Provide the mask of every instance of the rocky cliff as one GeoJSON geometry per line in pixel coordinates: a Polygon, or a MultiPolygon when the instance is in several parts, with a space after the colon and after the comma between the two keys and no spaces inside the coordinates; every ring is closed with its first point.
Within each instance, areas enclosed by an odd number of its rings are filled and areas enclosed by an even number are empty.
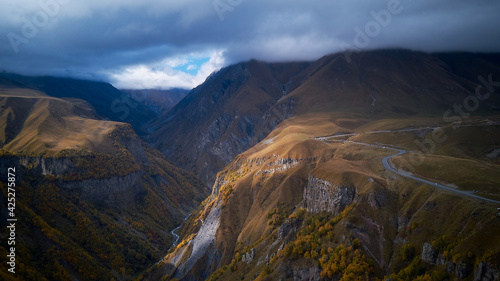
{"type": "Polygon", "coordinates": [[[346,186],[336,186],[329,182],[309,175],[307,185],[304,189],[303,196],[303,207],[309,212],[313,213],[324,212],[324,211],[332,213],[336,215],[345,209],[348,205],[352,203],[356,195],[356,191],[354,188],[346,186]]]}

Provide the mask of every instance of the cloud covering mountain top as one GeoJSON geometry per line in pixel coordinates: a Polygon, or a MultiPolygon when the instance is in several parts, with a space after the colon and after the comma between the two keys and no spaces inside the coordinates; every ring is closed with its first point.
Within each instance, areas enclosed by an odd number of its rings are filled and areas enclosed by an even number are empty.
{"type": "Polygon", "coordinates": [[[115,0],[108,1],[44,0],[37,1],[25,0],[12,1],[0,0],[1,9],[0,14],[0,69],[24,74],[65,76],[108,81],[121,88],[167,88],[176,87],[191,88],[201,83],[212,72],[227,64],[254,58],[269,61],[313,60],[323,55],[348,49],[403,48],[426,51],[451,51],[500,52],[500,2],[493,0],[467,1],[406,0],[356,1],[339,0],[329,1],[278,0],[274,1],[252,0],[193,0],[173,1],[147,0],[143,1],[115,0]]]}

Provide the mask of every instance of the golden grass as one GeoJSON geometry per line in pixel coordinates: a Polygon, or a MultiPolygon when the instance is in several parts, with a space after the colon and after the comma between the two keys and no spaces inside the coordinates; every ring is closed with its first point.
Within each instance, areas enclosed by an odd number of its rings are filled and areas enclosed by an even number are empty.
{"type": "Polygon", "coordinates": [[[35,102],[29,110],[29,116],[24,120],[20,120],[12,119],[12,114],[8,116],[10,111],[5,111],[1,117],[0,129],[2,129],[2,139],[5,140],[5,129],[8,122],[18,122],[17,126],[22,128],[15,138],[8,143],[4,145],[4,149],[14,152],[31,153],[36,153],[45,152],[49,155],[53,155],[62,150],[67,149],[72,149],[85,148],[96,151],[103,152],[109,151],[113,147],[108,138],[108,132],[123,124],[118,122],[104,121],[88,118],[96,115],[87,103],[83,101],[74,99],[67,100],[49,97],[40,92],[22,89],[0,90],[0,97],[21,99],[35,99],[35,102]]]}
{"type": "Polygon", "coordinates": [[[8,97],[29,98],[41,98],[56,99],[58,98],[51,97],[42,92],[36,90],[20,88],[4,88],[0,87],[0,97],[8,97]]]}
{"type": "Polygon", "coordinates": [[[425,177],[435,179],[458,186],[459,189],[466,190],[477,190],[483,193],[490,194],[500,194],[500,165],[491,164],[476,160],[470,159],[464,159],[439,155],[426,155],[422,164],[418,165],[412,165],[401,156],[397,158],[393,161],[397,167],[401,167],[405,170],[410,171],[425,177]]]}

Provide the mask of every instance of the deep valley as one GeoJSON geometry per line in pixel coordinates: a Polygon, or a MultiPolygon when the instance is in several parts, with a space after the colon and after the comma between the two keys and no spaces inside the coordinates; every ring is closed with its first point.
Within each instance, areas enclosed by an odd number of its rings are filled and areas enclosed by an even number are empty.
{"type": "MultiPolygon", "coordinates": [[[[274,63],[252,60],[227,66],[209,76],[204,83],[190,91],[119,90],[107,83],[52,77],[33,77],[0,73],[0,169],[6,172],[10,166],[18,170],[16,195],[18,272],[16,278],[7,273],[7,263],[0,265],[1,280],[128,280],[455,280],[494,281],[500,278],[500,54],[428,53],[399,49],[354,52],[349,63],[342,53],[328,55],[314,61],[274,63]]],[[[7,175],[1,172],[1,241],[7,238],[7,175]]],[[[0,248],[3,257],[9,253],[6,242],[0,248]]]]}

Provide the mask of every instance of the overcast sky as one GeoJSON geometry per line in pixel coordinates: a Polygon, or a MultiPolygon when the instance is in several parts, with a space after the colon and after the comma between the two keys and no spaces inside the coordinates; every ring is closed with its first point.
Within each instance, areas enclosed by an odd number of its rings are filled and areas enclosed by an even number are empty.
{"type": "Polygon", "coordinates": [[[66,76],[106,81],[119,88],[168,88],[175,87],[192,88],[202,83],[209,74],[229,64],[254,58],[267,61],[313,60],[327,54],[344,51],[347,47],[361,50],[395,47],[426,51],[465,51],[500,52],[500,0],[453,1],[427,0],[310,0],[106,0],[0,0],[0,70],[25,74],[66,76]]]}

